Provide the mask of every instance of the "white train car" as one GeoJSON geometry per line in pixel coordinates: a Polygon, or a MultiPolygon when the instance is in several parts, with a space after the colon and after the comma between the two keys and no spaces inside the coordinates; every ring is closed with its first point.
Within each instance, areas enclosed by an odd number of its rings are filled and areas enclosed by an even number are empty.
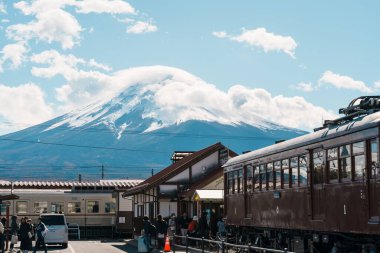
{"type": "MultiPolygon", "coordinates": [[[[75,224],[79,225],[82,236],[106,236],[113,232],[131,232],[132,226],[132,209],[125,208],[133,205],[126,202],[131,200],[120,198],[121,194],[119,192],[132,187],[138,184],[140,180],[104,180],[97,182],[15,182],[11,183],[4,182],[0,182],[0,195],[4,195],[12,193],[20,197],[19,199],[8,202],[10,216],[15,215],[19,217],[29,216],[35,224],[38,218],[41,213],[64,213],[69,224],[75,224]]],[[[5,216],[5,205],[3,204],[1,210],[1,216],[5,216]]]]}

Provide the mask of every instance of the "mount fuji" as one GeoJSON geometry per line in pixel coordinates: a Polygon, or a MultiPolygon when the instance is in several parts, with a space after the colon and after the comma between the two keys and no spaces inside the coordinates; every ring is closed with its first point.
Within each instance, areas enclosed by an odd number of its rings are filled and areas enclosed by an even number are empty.
{"type": "Polygon", "coordinates": [[[102,98],[95,96],[96,102],[38,125],[0,137],[0,172],[3,179],[17,180],[36,179],[46,179],[75,180],[81,173],[83,180],[100,179],[102,169],[106,178],[145,178],[170,164],[170,158],[173,151],[196,151],[219,141],[237,153],[273,144],[276,140],[292,138],[307,133],[300,130],[283,126],[272,122],[253,112],[249,113],[242,109],[247,99],[240,95],[221,92],[211,85],[184,71],[173,68],[160,66],[131,69],[123,73],[124,79],[118,79],[118,83],[104,93],[102,98]]]}

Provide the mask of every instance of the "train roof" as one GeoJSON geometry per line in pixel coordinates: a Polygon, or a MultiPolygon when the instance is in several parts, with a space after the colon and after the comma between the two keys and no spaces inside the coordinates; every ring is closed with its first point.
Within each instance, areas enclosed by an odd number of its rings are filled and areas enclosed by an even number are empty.
{"type": "Polygon", "coordinates": [[[341,136],[354,132],[370,128],[377,126],[380,120],[380,111],[375,113],[358,117],[341,125],[336,126],[329,126],[318,131],[314,132],[269,146],[256,150],[231,158],[227,162],[223,167],[228,167],[265,156],[270,155],[297,148],[319,142],[336,137],[341,136]]]}

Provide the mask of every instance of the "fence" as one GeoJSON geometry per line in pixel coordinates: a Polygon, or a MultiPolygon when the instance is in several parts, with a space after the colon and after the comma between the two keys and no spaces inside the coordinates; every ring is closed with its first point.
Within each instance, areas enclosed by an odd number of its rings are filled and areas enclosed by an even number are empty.
{"type": "Polygon", "coordinates": [[[266,252],[275,253],[295,253],[289,251],[285,248],[284,250],[265,248],[254,246],[250,244],[246,245],[239,245],[230,243],[223,240],[213,240],[205,239],[204,237],[200,238],[185,236],[180,236],[174,234],[173,239],[172,249],[173,253],[175,253],[176,247],[185,248],[187,253],[189,252],[189,250],[205,252],[215,252],[228,253],[229,249],[233,249],[237,252],[242,252],[242,251],[250,253],[253,252],[257,252],[268,253],[266,252]],[[177,238],[185,239],[185,245],[180,245],[176,243],[177,238]],[[192,242],[190,245],[190,241],[192,242]]]}

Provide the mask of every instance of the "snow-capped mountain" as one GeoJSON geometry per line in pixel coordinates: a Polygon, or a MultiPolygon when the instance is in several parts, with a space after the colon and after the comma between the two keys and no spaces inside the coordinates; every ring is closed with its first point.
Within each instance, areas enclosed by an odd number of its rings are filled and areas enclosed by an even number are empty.
{"type": "Polygon", "coordinates": [[[213,86],[186,72],[167,67],[164,71],[150,75],[139,75],[134,72],[129,75],[123,72],[123,76],[128,76],[128,80],[118,80],[123,83],[106,95],[108,99],[104,99],[41,124],[1,137],[0,148],[0,173],[5,178],[46,178],[75,179],[80,173],[84,179],[99,177],[103,166],[106,178],[136,177],[143,178],[149,176],[152,168],[156,171],[169,165],[172,152],[176,150],[195,151],[220,141],[226,146],[238,153],[272,144],[275,140],[291,138],[306,133],[302,131],[285,127],[266,120],[253,112],[249,114],[239,108],[244,105],[246,98],[231,93],[227,100],[226,93],[220,92],[213,86]]]}

